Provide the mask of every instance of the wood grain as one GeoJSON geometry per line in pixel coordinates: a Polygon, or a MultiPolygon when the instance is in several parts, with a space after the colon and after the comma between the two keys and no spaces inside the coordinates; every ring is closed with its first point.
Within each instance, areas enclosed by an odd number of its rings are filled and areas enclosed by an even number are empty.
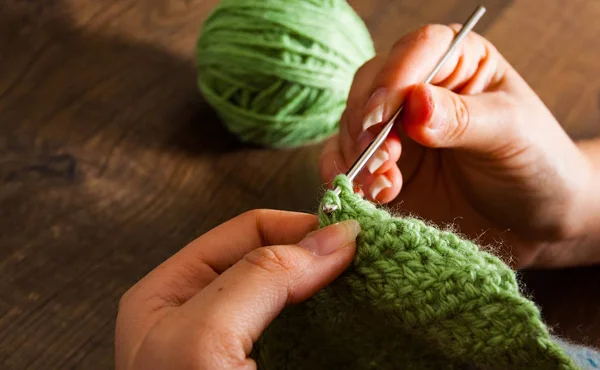
{"type": "Polygon", "coordinates": [[[495,24],[487,30],[486,35],[528,82],[572,136],[576,138],[588,138],[600,135],[600,67],[598,61],[600,50],[598,41],[600,37],[600,27],[597,20],[600,15],[600,1],[574,0],[567,3],[556,1],[545,2],[531,1],[519,1],[505,11],[495,24]]]}
{"type": "MultiPolygon", "coordinates": [[[[201,24],[217,0],[4,0],[0,5],[0,219],[0,362],[2,369],[100,369],[112,367],[114,320],[119,296],[141,277],[192,239],[216,225],[248,209],[263,208],[314,211],[322,189],[316,167],[320,146],[278,151],[240,145],[222,126],[196,90],[192,51],[201,24]]],[[[599,4],[592,0],[557,1],[529,0],[514,1],[484,0],[489,11],[477,30],[490,37],[523,74],[574,136],[588,137],[599,133],[600,87],[597,42],[600,30],[594,20],[600,18],[599,4]]],[[[564,334],[576,340],[600,344],[600,303],[594,291],[599,271],[593,268],[553,272],[533,272],[525,276],[550,321],[564,334]]],[[[352,4],[367,22],[379,51],[384,51],[402,34],[428,22],[462,22],[475,6],[476,1],[440,0],[421,2],[406,0],[351,0],[352,4]]]]}

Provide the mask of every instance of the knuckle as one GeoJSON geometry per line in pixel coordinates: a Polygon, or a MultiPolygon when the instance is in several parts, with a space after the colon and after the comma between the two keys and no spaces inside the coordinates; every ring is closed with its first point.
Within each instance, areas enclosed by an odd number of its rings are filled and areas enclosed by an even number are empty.
{"type": "Polygon", "coordinates": [[[243,212],[240,216],[241,217],[252,219],[258,219],[264,215],[268,210],[264,209],[254,209],[243,212]]]}
{"type": "Polygon", "coordinates": [[[392,49],[397,52],[401,50],[409,49],[420,43],[430,43],[431,41],[441,37],[446,38],[445,34],[448,34],[449,30],[453,32],[448,26],[437,24],[428,24],[420,27],[402,37],[393,44],[392,49]]]}
{"type": "Polygon", "coordinates": [[[263,222],[267,217],[275,211],[267,209],[254,209],[245,212],[241,215],[239,217],[249,222],[253,222],[257,229],[262,240],[261,241],[263,245],[268,241],[268,237],[263,234],[265,234],[264,230],[265,230],[263,222]]]}
{"type": "Polygon", "coordinates": [[[339,152],[339,143],[342,139],[337,135],[326,140],[321,151],[319,155],[319,162],[321,167],[328,165],[330,160],[334,154],[339,152]]]}
{"type": "MultiPolygon", "coordinates": [[[[413,41],[417,43],[429,43],[433,40],[440,38],[440,37],[445,38],[445,34],[447,34],[450,29],[449,27],[444,25],[438,24],[427,24],[418,28],[413,32],[409,36],[409,40],[413,41]]],[[[403,45],[406,41],[400,40],[399,45],[403,45]]]]}
{"type": "Polygon", "coordinates": [[[426,40],[430,40],[436,38],[445,33],[447,33],[448,27],[443,25],[437,24],[428,24],[422,26],[415,31],[415,34],[418,39],[426,40]]]}
{"type": "Polygon", "coordinates": [[[285,251],[283,247],[265,247],[259,248],[245,255],[244,260],[256,267],[270,273],[292,272],[296,270],[298,264],[296,263],[294,258],[292,258],[291,254],[285,251]]]}
{"type": "Polygon", "coordinates": [[[449,139],[453,141],[463,138],[469,127],[471,118],[470,112],[466,103],[461,99],[459,95],[454,95],[453,102],[455,115],[450,126],[449,139]]]}
{"type": "Polygon", "coordinates": [[[501,56],[501,54],[494,44],[487,39],[482,36],[478,35],[474,35],[471,37],[476,37],[481,40],[484,46],[485,50],[485,52],[488,58],[492,58],[499,59],[501,56]]]}
{"type": "Polygon", "coordinates": [[[372,76],[372,69],[376,66],[380,64],[384,59],[385,61],[385,56],[379,53],[372,58],[361,65],[356,71],[354,75],[354,79],[357,80],[362,78],[372,76]]]}
{"type": "Polygon", "coordinates": [[[392,46],[391,51],[395,51],[406,48],[408,41],[415,37],[415,34],[418,31],[415,31],[415,33],[413,33],[400,38],[401,39],[396,40],[392,46]]]}
{"type": "Polygon", "coordinates": [[[358,68],[357,69],[354,75],[354,79],[356,80],[361,78],[361,77],[365,75],[366,72],[370,69],[370,65],[372,62],[372,60],[369,60],[363,64],[358,68]]]}
{"type": "Polygon", "coordinates": [[[133,290],[135,288],[131,288],[125,292],[121,297],[119,300],[118,305],[118,311],[121,312],[128,308],[131,304],[132,304],[134,295],[133,290]]]}
{"type": "MultiPolygon", "coordinates": [[[[474,30],[472,30],[467,33],[466,38],[472,39],[476,39],[479,38],[484,40],[486,39],[474,30]]],[[[452,29],[454,33],[458,33],[462,29],[463,25],[459,23],[451,23],[446,26],[451,29],[452,29]]]]}

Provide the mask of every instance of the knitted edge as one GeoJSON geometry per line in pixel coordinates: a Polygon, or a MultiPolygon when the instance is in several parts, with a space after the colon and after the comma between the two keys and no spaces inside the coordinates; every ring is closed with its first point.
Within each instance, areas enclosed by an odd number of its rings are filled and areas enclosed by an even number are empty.
{"type": "MultiPolygon", "coordinates": [[[[393,219],[395,217],[385,210],[377,207],[372,203],[364,199],[359,195],[354,193],[352,184],[345,175],[338,175],[333,182],[334,187],[336,186],[341,189],[340,196],[331,190],[327,190],[324,195],[319,209],[318,216],[321,227],[345,220],[341,211],[343,207],[365,210],[365,213],[371,213],[382,219],[393,219]],[[323,211],[325,205],[333,205],[337,206],[337,210],[329,214],[323,211]]],[[[547,327],[543,322],[540,315],[539,310],[536,310],[531,319],[535,326],[540,328],[540,338],[537,339],[539,345],[547,355],[552,357],[559,369],[576,369],[580,368],[574,362],[573,358],[566,353],[563,347],[552,338],[547,327]]],[[[498,258],[487,252],[483,251],[475,244],[470,241],[459,236],[456,237],[475,246],[477,253],[486,255],[487,259],[493,259],[495,265],[499,266],[514,276],[512,269],[498,258]]],[[[537,308],[534,303],[523,295],[518,285],[516,289],[522,300],[537,308]]],[[[397,218],[396,219],[401,220],[404,218],[397,218]]]]}

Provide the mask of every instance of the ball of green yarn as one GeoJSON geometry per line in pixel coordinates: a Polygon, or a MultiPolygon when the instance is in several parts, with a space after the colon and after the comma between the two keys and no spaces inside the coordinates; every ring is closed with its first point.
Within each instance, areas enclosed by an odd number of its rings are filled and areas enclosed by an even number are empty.
{"type": "Polygon", "coordinates": [[[197,43],[198,86],[207,101],[215,110],[227,128],[245,142],[274,147],[292,147],[320,141],[335,133],[345,105],[354,74],[359,67],[374,55],[373,44],[366,26],[345,0],[222,0],[205,22],[197,43]]]}

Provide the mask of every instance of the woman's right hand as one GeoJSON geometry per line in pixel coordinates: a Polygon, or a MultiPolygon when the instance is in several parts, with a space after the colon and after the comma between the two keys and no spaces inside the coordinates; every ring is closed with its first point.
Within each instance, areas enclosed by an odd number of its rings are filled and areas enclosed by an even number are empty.
{"type": "Polygon", "coordinates": [[[459,231],[481,243],[502,244],[516,266],[562,266],[600,262],[600,248],[582,247],[583,235],[593,229],[597,232],[599,218],[598,173],[584,153],[569,137],[540,99],[489,41],[471,32],[429,85],[420,84],[441,56],[460,26],[429,25],[402,37],[387,55],[378,55],[363,66],[356,74],[338,135],[328,141],[321,157],[321,174],[325,182],[346,171],[398,107],[405,103],[404,110],[393,132],[356,181],[367,198],[383,203],[399,204],[403,210],[440,224],[451,223],[459,227],[459,231]]]}

